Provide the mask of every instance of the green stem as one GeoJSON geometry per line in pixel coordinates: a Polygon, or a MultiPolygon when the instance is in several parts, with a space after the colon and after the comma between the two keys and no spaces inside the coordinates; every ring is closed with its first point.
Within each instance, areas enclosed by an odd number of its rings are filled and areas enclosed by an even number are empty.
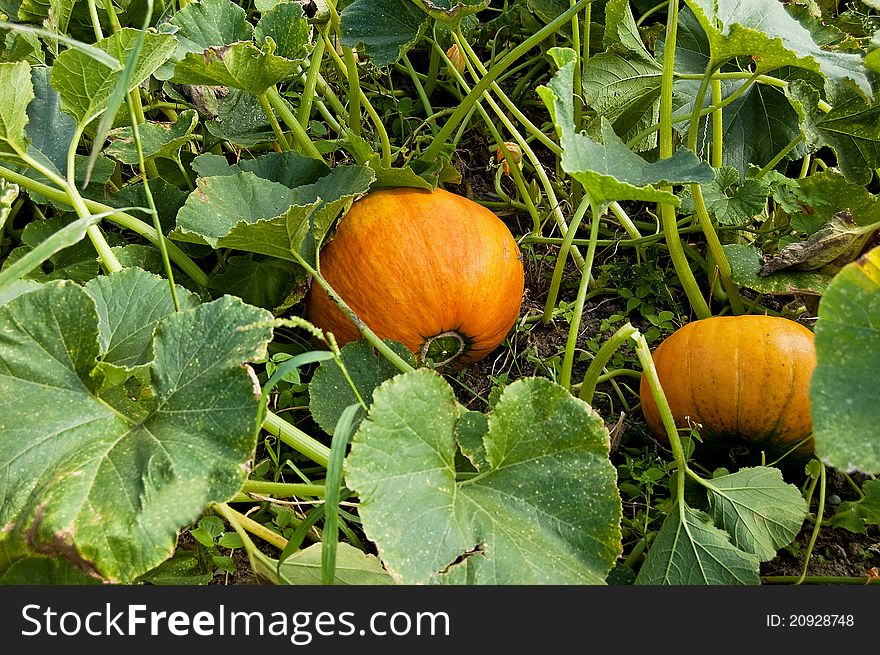
{"type": "Polygon", "coordinates": [[[251,493],[263,495],[270,495],[277,498],[304,497],[312,497],[323,498],[325,491],[325,485],[296,483],[287,483],[266,481],[250,480],[246,480],[241,490],[244,493],[251,493]]]}
{"type": "MultiPolygon", "coordinates": [[[[257,536],[281,550],[286,546],[288,540],[281,535],[267,528],[261,524],[233,509],[225,503],[213,503],[211,508],[226,519],[244,540],[244,536],[240,530],[249,532],[257,536]]],[[[252,541],[250,546],[254,546],[252,541]]],[[[247,541],[251,541],[248,537],[247,541]]]]}
{"type": "Polygon", "coordinates": [[[304,88],[300,97],[300,103],[296,114],[298,121],[305,131],[308,127],[309,121],[314,98],[317,80],[325,49],[325,41],[321,38],[317,38],[313,50],[311,54],[310,63],[304,84],[304,88]]]}
{"type": "Polygon", "coordinates": [[[289,151],[291,147],[280,125],[273,109],[271,106],[267,97],[267,93],[262,93],[258,98],[261,106],[273,131],[277,142],[282,151],[289,151]]]}
{"type": "MultiPolygon", "coordinates": [[[[670,0],[667,21],[666,41],[664,48],[663,71],[661,79],[659,151],[660,160],[673,156],[673,136],[672,117],[674,72],[678,19],[678,0],[670,0]]],[[[711,313],[687,261],[678,232],[675,208],[671,203],[658,203],[658,209],[670,256],[677,274],[691,306],[698,318],[708,318],[711,313]]],[[[671,186],[660,187],[668,191],[672,190],[671,186]]]]}
{"type": "MultiPolygon", "coordinates": [[[[704,98],[712,82],[712,73],[718,65],[712,60],[710,60],[703,76],[700,81],[701,82],[694,99],[694,104],[690,118],[688,130],[687,146],[691,151],[696,152],[698,139],[700,128],[700,120],[704,98]]],[[[713,106],[712,115],[721,110],[713,106]]]]}
{"type": "Polygon", "coordinates": [[[617,201],[610,204],[610,209],[618,219],[625,230],[632,240],[635,240],[643,238],[641,234],[625,210],[620,205],[617,201]]]}
{"type": "Polygon", "coordinates": [[[732,270],[706,207],[701,185],[692,183],[691,189],[697,218],[705,236],[708,249],[717,269],[722,285],[728,296],[731,308],[734,314],[740,315],[745,313],[744,305],[738,287],[731,278],[732,270]]]}
{"type": "Polygon", "coordinates": [[[267,411],[262,427],[298,452],[326,468],[329,461],[330,449],[326,446],[271,411],[267,411]]]}
{"type": "Polygon", "coordinates": [[[637,329],[628,322],[622,326],[608,339],[602,345],[587,370],[582,381],[579,391],[579,398],[591,404],[596,386],[604,368],[617,350],[637,333],[637,329]]]}
{"type": "Polygon", "coordinates": [[[344,54],[350,55],[350,62],[348,56],[343,63],[336,51],[331,45],[327,50],[336,61],[346,70],[349,77],[349,126],[353,134],[359,137],[361,132],[360,115],[360,106],[364,107],[373,124],[380,142],[382,165],[386,168],[391,168],[392,160],[390,141],[384,123],[367,96],[361,89],[353,54],[350,48],[343,47],[344,54]],[[355,82],[353,86],[350,78],[353,73],[355,82]],[[353,65],[354,69],[350,70],[353,65]]]}
{"type": "MultiPolygon", "coordinates": [[[[433,115],[434,111],[424,87],[421,82],[408,56],[404,53],[402,60],[412,82],[421,101],[423,113],[427,116],[433,115]]],[[[432,133],[436,134],[437,129],[436,125],[433,121],[428,124],[432,133]]]]}
{"type": "MultiPolygon", "coordinates": [[[[660,382],[648,344],[643,335],[638,332],[631,336],[636,342],[636,352],[652,395],[657,407],[672,450],[676,465],[680,473],[679,481],[683,486],[685,475],[688,470],[687,461],[671,410],[660,382]]],[[[679,496],[680,501],[684,496],[679,496]]]]}
{"type": "Polygon", "coordinates": [[[430,49],[429,62],[424,88],[427,97],[430,98],[437,84],[441,59],[436,49],[430,49]]]}
{"type": "Polygon", "coordinates": [[[422,159],[429,162],[437,158],[454,131],[470,110],[474,103],[481,98],[495,80],[520,57],[548,37],[554,34],[582,8],[593,0],[579,0],[575,5],[562,13],[510,51],[489,70],[471,90],[458,106],[455,111],[442,127],[434,140],[422,154],[422,159]]]}
{"type": "MultiPolygon", "coordinates": [[[[76,149],[82,135],[84,126],[78,125],[74,132],[67,154],[67,177],[63,178],[33,159],[26,153],[19,153],[25,164],[41,173],[63,190],[62,194],[67,204],[71,205],[81,219],[92,215],[77,187],[75,179],[75,159],[76,149]]],[[[105,271],[109,273],[119,271],[123,268],[100,229],[98,225],[91,225],[87,230],[87,234],[97,253],[105,271]]],[[[18,182],[25,189],[30,185],[18,182]]],[[[0,176],[8,177],[0,171],[0,176]]]]}
{"type": "Polygon", "coordinates": [[[589,243],[584,265],[581,269],[581,278],[573,312],[573,316],[570,324],[559,383],[568,390],[571,386],[571,379],[574,357],[581,320],[585,304],[586,296],[591,278],[591,271],[596,250],[600,217],[605,208],[592,205],[592,219],[589,243]]]}
{"type": "MultiPolygon", "coordinates": [[[[527,142],[493,99],[487,92],[485,99],[521,148],[525,157],[531,162],[544,190],[556,221],[563,233],[567,234],[569,229],[554,190],[551,182],[542,164],[527,142]]],[[[584,261],[576,247],[572,247],[562,252],[566,253],[571,252],[573,259],[578,266],[582,266],[584,261]]],[[[469,97],[473,92],[455,68],[450,68],[469,97]]],[[[440,56],[446,60],[451,67],[446,54],[435,40],[434,47],[440,51],[440,56]]],[[[467,54],[468,51],[462,48],[462,53],[466,55],[465,59],[469,66],[471,65],[470,58],[467,54]]],[[[479,103],[475,102],[474,106],[483,114],[484,112],[479,103]]],[[[458,38],[454,33],[452,38],[458,38]]],[[[487,125],[489,120],[486,116],[487,125]]]]}
{"type": "Polygon", "coordinates": [[[138,157],[139,168],[143,176],[143,185],[154,228],[158,236],[159,248],[169,285],[171,298],[175,311],[180,311],[180,305],[171,264],[168,253],[166,239],[162,230],[157,208],[151,191],[139,131],[139,124],[135,115],[136,107],[131,94],[128,95],[127,102],[132,122],[132,129],[138,157]]]}
{"type": "Polygon", "coordinates": [[[723,138],[723,109],[719,106],[722,100],[722,89],[720,80],[713,78],[711,82],[712,101],[712,105],[718,108],[712,114],[712,122],[713,132],[711,162],[712,166],[717,169],[721,167],[723,162],[723,152],[722,148],[723,138]]]}
{"type": "Polygon", "coordinates": [[[819,495],[816,516],[816,520],[805,554],[805,558],[804,567],[801,575],[794,584],[798,585],[802,583],[806,576],[812,552],[821,529],[821,523],[824,512],[826,488],[826,469],[824,463],[820,460],[815,460],[819,462],[820,469],[819,486],[819,495]]]}
{"type": "Polygon", "coordinates": [[[96,40],[96,41],[101,41],[104,37],[100,24],[100,20],[97,11],[95,0],[87,0],[87,5],[91,23],[96,40]]]}
{"type": "Polygon", "coordinates": [[[309,137],[305,129],[299,122],[287,103],[280,95],[276,87],[272,86],[264,94],[269,104],[278,114],[278,115],[291,132],[299,147],[305,154],[319,160],[323,160],[323,157],[309,137]]]}
{"type": "MultiPolygon", "coordinates": [[[[570,224],[566,230],[559,254],[555,263],[547,298],[545,303],[542,322],[546,324],[552,320],[552,314],[556,304],[566,261],[565,253],[569,252],[578,229],[586,213],[590,208],[589,198],[583,198],[574,215],[570,224]]],[[[594,217],[594,223],[598,223],[598,217],[594,217]]]]}
{"type": "Polygon", "coordinates": [[[773,170],[788,154],[790,152],[805,139],[804,133],[799,133],[779,152],[755,175],[755,179],[760,179],[769,172],[773,170]]]}

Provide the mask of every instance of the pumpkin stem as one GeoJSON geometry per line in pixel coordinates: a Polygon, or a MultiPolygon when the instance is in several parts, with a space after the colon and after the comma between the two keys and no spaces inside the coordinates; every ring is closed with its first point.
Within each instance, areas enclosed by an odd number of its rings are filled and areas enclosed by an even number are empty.
{"type": "Polygon", "coordinates": [[[463,336],[457,332],[453,331],[447,331],[438,334],[425,340],[420,350],[419,355],[420,360],[424,362],[430,360],[435,368],[448,364],[467,351],[468,346],[467,342],[463,336]]]}

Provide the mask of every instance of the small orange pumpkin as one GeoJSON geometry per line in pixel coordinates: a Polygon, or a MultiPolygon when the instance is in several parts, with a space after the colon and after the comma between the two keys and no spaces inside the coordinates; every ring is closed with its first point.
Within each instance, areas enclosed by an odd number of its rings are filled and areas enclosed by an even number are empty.
{"type": "MultiPolygon", "coordinates": [[[[814,449],[809,400],[809,382],[816,363],[813,333],[801,324],[785,318],[760,315],[709,317],[686,324],[663,341],[652,354],[655,366],[677,427],[687,427],[690,421],[700,424],[704,452],[714,462],[739,465],[759,464],[762,450],[768,464],[802,441],[789,457],[796,462],[809,457],[814,449]]],[[[651,431],[666,443],[667,437],[658,409],[643,374],[640,386],[642,412],[651,431]]]]}
{"type": "MultiPolygon", "coordinates": [[[[525,284],[521,252],[509,229],[493,212],[472,200],[438,188],[432,192],[411,187],[375,190],[355,202],[339,223],[335,237],[320,251],[320,273],[358,317],[380,337],[402,342],[422,361],[429,359],[436,365],[463,366],[485,357],[503,341],[519,314],[525,284]]],[[[325,331],[332,332],[340,345],[361,337],[359,330],[319,286],[313,282],[305,301],[308,320],[325,331]]]]}

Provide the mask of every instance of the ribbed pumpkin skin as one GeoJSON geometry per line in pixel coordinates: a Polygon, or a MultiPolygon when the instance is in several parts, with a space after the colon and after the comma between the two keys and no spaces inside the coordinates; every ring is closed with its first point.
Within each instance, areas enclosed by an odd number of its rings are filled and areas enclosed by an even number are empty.
{"type": "MultiPolygon", "coordinates": [[[[718,451],[735,448],[748,455],[749,463],[760,463],[760,451],[765,451],[768,463],[812,433],[809,400],[809,381],[816,364],[812,331],[795,322],[781,317],[745,315],[716,317],[694,321],[677,330],[657,347],[653,356],[659,379],[678,427],[687,427],[686,416],[705,426],[702,435],[705,443],[718,451]]],[[[639,388],[643,414],[652,431],[665,442],[666,432],[644,375],[639,388]]],[[[789,456],[795,461],[812,455],[814,444],[811,438],[789,456]]]]}
{"type": "MultiPolygon", "coordinates": [[[[320,251],[320,272],[334,290],[379,337],[400,341],[417,355],[426,339],[452,330],[463,336],[468,347],[455,361],[460,367],[485,357],[501,343],[519,315],[524,287],[524,276],[521,252],[507,226],[490,210],[466,198],[441,189],[432,192],[413,188],[377,189],[354,203],[339,223],[335,237],[320,251]]],[[[340,344],[360,338],[360,332],[318,285],[313,283],[306,299],[308,319],[322,329],[333,333],[340,344]]]]}

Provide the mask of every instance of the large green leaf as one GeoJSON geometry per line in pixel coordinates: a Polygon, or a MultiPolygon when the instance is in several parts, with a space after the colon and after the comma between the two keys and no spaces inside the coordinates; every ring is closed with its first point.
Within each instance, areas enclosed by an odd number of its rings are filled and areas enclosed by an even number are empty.
{"type": "MultiPolygon", "coordinates": [[[[131,581],[172,555],[178,530],[196,519],[210,502],[227,500],[241,488],[256,440],[254,427],[259,413],[259,395],[242,363],[263,358],[272,335],[271,314],[228,297],[160,319],[152,338],[151,384],[139,396],[114,406],[96,396],[99,382],[92,374],[103,355],[101,321],[93,296],[71,282],[55,282],[14,298],[0,308],[0,523],[5,526],[0,539],[0,571],[33,552],[62,557],[107,581],[131,581]]],[[[116,298],[139,291],[129,277],[112,275],[106,280],[116,298]]]]}
{"type": "Polygon", "coordinates": [[[739,56],[751,58],[757,71],[767,72],[786,66],[794,66],[820,73],[827,79],[833,81],[852,80],[866,96],[872,96],[872,90],[859,54],[823,50],[814,40],[810,32],[786,11],[783,3],[776,0],[686,0],[708,36],[713,60],[720,63],[739,56]]]}
{"type": "Polygon", "coordinates": [[[41,66],[30,69],[35,96],[27,108],[28,123],[27,128],[27,135],[29,142],[28,154],[38,162],[62,176],[66,176],[68,163],[67,159],[68,151],[76,129],[76,124],[71,116],[61,111],[61,98],[49,83],[52,68],[41,66]]]}
{"type": "Polygon", "coordinates": [[[355,197],[366,192],[374,178],[371,169],[357,166],[338,166],[312,184],[291,188],[248,172],[199,179],[199,188],[190,195],[178,214],[177,227],[172,236],[181,240],[203,241],[214,247],[226,247],[264,254],[296,262],[292,253],[300,251],[307,234],[311,233],[319,242],[340,210],[355,197]]]}
{"type": "Polygon", "coordinates": [[[346,485],[360,496],[359,511],[367,536],[377,544],[380,556],[392,577],[400,583],[507,584],[532,583],[601,584],[621,550],[619,525],[621,510],[614,469],[609,460],[609,435],[601,419],[590,407],[559,386],[543,378],[521,379],[506,387],[491,416],[484,441],[488,468],[475,477],[457,477],[455,427],[465,410],[457,403],[453,390],[437,373],[426,368],[394,377],[376,388],[368,418],[358,427],[347,462],[346,485]]]}
{"type": "MultiPolygon", "coordinates": [[[[360,397],[368,406],[371,402],[374,390],[381,383],[400,372],[392,363],[374,349],[372,345],[363,338],[345,345],[341,349],[341,358],[348,374],[348,379],[334,360],[322,362],[313,375],[309,385],[309,408],[311,416],[325,432],[332,435],[335,427],[344,410],[350,405],[358,403],[358,398],[348,382],[349,378],[354,385],[360,397]]],[[[416,366],[413,354],[402,344],[388,340],[389,347],[411,365],[416,366]]],[[[363,415],[359,414],[356,420],[360,422],[363,415]]]]}
{"type": "Polygon", "coordinates": [[[268,40],[265,48],[261,49],[250,42],[239,42],[227,45],[210,47],[202,52],[186,54],[182,60],[175,65],[173,79],[174,83],[194,85],[218,85],[239,89],[258,96],[262,94],[274,85],[290,77],[298,71],[298,63],[273,54],[274,45],[268,40]]]}
{"type": "MultiPolygon", "coordinates": [[[[138,127],[142,153],[145,160],[161,157],[175,158],[181,147],[196,138],[193,133],[198,123],[197,111],[189,109],[182,112],[173,124],[168,124],[146,121],[138,127]]],[[[105,150],[106,154],[124,163],[134,165],[140,161],[132,127],[123,127],[111,131],[109,135],[111,143],[105,150]]]]}
{"type": "Polygon", "coordinates": [[[363,43],[365,52],[376,66],[387,66],[397,61],[416,41],[428,16],[411,0],[356,0],[344,8],[340,16],[341,20],[342,44],[353,48],[363,43]]]}
{"type": "MultiPolygon", "coordinates": [[[[735,93],[742,94],[722,110],[722,165],[735,167],[743,176],[750,165],[761,167],[768,163],[794,139],[800,135],[799,117],[781,89],[758,83],[742,91],[743,79],[721,81],[721,96],[723,100],[735,93]]],[[[680,15],[675,62],[675,72],[703,76],[711,59],[710,42],[691,10],[683,9],[680,15]]],[[[679,79],[674,82],[674,114],[689,116],[693,109],[702,80],[679,79]]],[[[697,148],[699,153],[709,153],[714,132],[708,125],[709,117],[702,117],[698,134],[697,148]]],[[[785,68],[774,73],[782,79],[794,79],[796,73],[803,77],[812,77],[821,85],[820,76],[795,69],[785,68]]],[[[804,145],[797,145],[786,157],[784,161],[802,157],[807,153],[804,145]]],[[[690,126],[690,120],[675,122],[674,127],[685,138],[690,126]]],[[[707,93],[703,99],[703,107],[710,105],[711,94],[707,93]]],[[[722,67],[722,72],[736,72],[737,66],[722,67]]]]}
{"type": "Polygon", "coordinates": [[[30,66],[23,61],[13,63],[0,63],[0,88],[4,89],[0,102],[0,155],[24,153],[27,149],[28,143],[26,128],[28,121],[27,108],[34,96],[34,91],[30,71],[30,66]]]}
{"type": "MultiPolygon", "coordinates": [[[[110,368],[120,377],[119,384],[138,367],[147,367],[153,358],[153,333],[159,321],[173,314],[175,309],[171,296],[168,281],[138,268],[128,268],[112,276],[99,276],[86,283],[84,287],[96,304],[99,320],[99,337],[102,355],[100,365],[106,373],[110,368]]],[[[177,287],[177,294],[181,309],[194,309],[198,303],[198,298],[188,290],[177,287]]]]}
{"type": "Polygon", "coordinates": [[[41,24],[46,24],[47,28],[62,34],[66,34],[77,0],[22,0],[18,13],[18,17],[22,22],[41,24]]]}
{"type": "Polygon", "coordinates": [[[231,165],[224,156],[204,152],[193,160],[192,167],[201,177],[232,175],[242,172],[250,172],[263,179],[279,183],[290,188],[311,184],[329,173],[330,169],[323,161],[291,151],[272,152],[249,159],[244,159],[231,165]]]}
{"type": "Polygon", "coordinates": [[[873,177],[874,169],[880,166],[880,105],[869,104],[851,88],[842,89],[835,98],[833,108],[825,114],[818,107],[819,96],[817,91],[804,83],[789,84],[789,94],[792,104],[797,110],[801,118],[801,125],[808,145],[813,151],[827,145],[835,152],[839,169],[849,181],[866,186],[873,177]]]}
{"type": "Polygon", "coordinates": [[[272,257],[264,258],[249,256],[235,256],[228,259],[220,271],[211,277],[211,290],[236,295],[249,304],[267,309],[276,314],[302,299],[305,294],[307,281],[305,271],[290,262],[272,257]]]}
{"type": "MultiPolygon", "coordinates": [[[[83,51],[75,49],[66,50],[58,56],[52,69],[50,81],[61,97],[61,109],[75,118],[80,125],[88,124],[105,109],[122,72],[122,64],[135,48],[141,31],[129,28],[125,28],[93,44],[99,49],[119,60],[119,70],[112,70],[102,63],[95,60],[83,51]]],[[[175,39],[169,35],[149,32],[144,35],[144,41],[134,70],[129,80],[127,91],[131,91],[143,82],[172,54],[176,46],[175,39]]]]}
{"type": "Polygon", "coordinates": [[[651,62],[655,61],[653,56],[644,45],[638,26],[633,15],[631,4],[629,0],[609,0],[605,7],[605,21],[603,33],[603,43],[606,49],[619,48],[637,55],[646,61],[651,62]]]}
{"type": "Polygon", "coordinates": [[[269,11],[262,14],[255,28],[254,37],[257,44],[263,44],[266,38],[271,38],[277,45],[276,54],[287,59],[296,60],[304,59],[308,54],[310,27],[303,13],[302,5],[292,2],[285,2],[275,6],[269,11]]]}
{"type": "MultiPolygon", "coordinates": [[[[657,123],[659,119],[660,82],[662,66],[652,59],[646,59],[636,56],[608,52],[591,57],[583,69],[583,84],[585,101],[595,110],[597,115],[611,122],[616,133],[627,142],[647,128],[657,123]]],[[[656,146],[657,136],[655,132],[633,145],[639,150],[648,150],[656,146]]],[[[590,135],[595,137],[598,130],[592,129],[590,135]]],[[[591,125],[599,126],[599,121],[593,121],[591,125]]]]}
{"type": "Polygon", "coordinates": [[[576,62],[573,51],[566,49],[554,49],[552,53],[560,67],[548,85],[539,87],[538,91],[550,111],[563,148],[562,168],[585,186],[595,207],[600,207],[618,200],[640,200],[648,202],[666,202],[678,205],[680,201],[672,192],[657,188],[665,184],[700,182],[711,182],[714,178],[714,171],[709,165],[701,161],[690,151],[679,150],[672,157],[654,162],[649,162],[630,150],[616,134],[610,123],[603,118],[601,128],[602,144],[575,129],[573,97],[573,79],[576,62]]]}
{"type": "Polygon", "coordinates": [[[875,247],[859,260],[844,267],[832,280],[819,303],[819,314],[815,329],[817,364],[810,384],[810,402],[817,456],[832,467],[845,471],[857,470],[875,474],[880,473],[880,441],[876,437],[880,416],[880,387],[875,383],[880,365],[880,247],[875,247]]]}
{"type": "Polygon", "coordinates": [[[221,46],[237,42],[252,41],[254,28],[247,20],[246,12],[241,6],[229,0],[201,0],[189,3],[174,14],[169,21],[158,26],[160,33],[172,33],[177,41],[176,50],[166,63],[156,72],[156,78],[164,80],[172,78],[174,66],[188,53],[202,52],[210,47],[221,46]]]}
{"type": "Polygon", "coordinates": [[[715,526],[707,515],[686,505],[679,504],[667,518],[654,541],[634,583],[652,585],[734,585],[759,583],[759,558],[755,555],[740,550],[731,544],[729,534],[715,526]]]}
{"type": "Polygon", "coordinates": [[[797,487],[785,482],[779,469],[771,467],[744,468],[732,474],[717,477],[704,482],[709,491],[709,501],[714,522],[725,529],[732,537],[733,544],[740,549],[758,556],[763,562],[772,559],[780,548],[792,542],[800,530],[807,514],[807,504],[797,487]]]}
{"type": "Polygon", "coordinates": [[[200,52],[212,46],[219,46],[241,41],[250,41],[253,37],[253,28],[247,20],[246,12],[241,6],[229,0],[201,0],[189,3],[174,14],[169,23],[176,28],[174,34],[181,48],[186,52],[200,52]]]}

